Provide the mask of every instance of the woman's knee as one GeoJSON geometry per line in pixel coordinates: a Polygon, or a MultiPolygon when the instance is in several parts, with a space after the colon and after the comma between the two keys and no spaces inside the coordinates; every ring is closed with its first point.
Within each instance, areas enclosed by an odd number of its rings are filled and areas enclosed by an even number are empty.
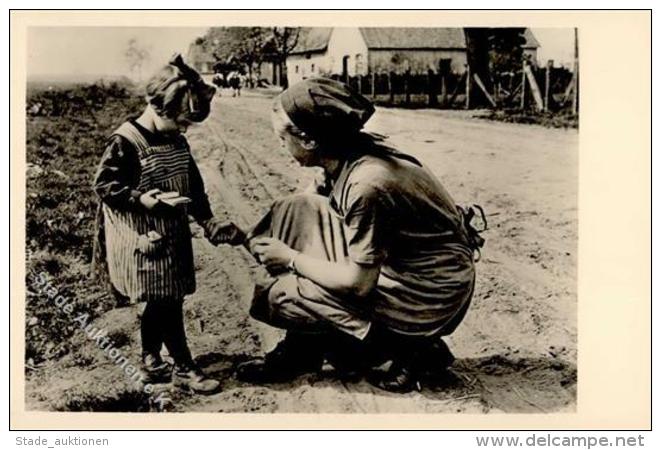
{"type": "Polygon", "coordinates": [[[294,276],[289,275],[280,278],[267,289],[257,289],[250,312],[251,316],[255,319],[274,326],[287,329],[316,324],[317,319],[298,306],[296,301],[298,294],[297,282],[294,276]]]}
{"type": "Polygon", "coordinates": [[[271,211],[270,224],[270,236],[279,239],[296,250],[300,251],[309,246],[309,243],[318,241],[319,230],[316,224],[328,209],[328,199],[315,194],[295,194],[279,200],[275,203],[271,211]]]}
{"type": "Polygon", "coordinates": [[[295,296],[298,294],[297,282],[295,276],[291,275],[287,275],[279,278],[272,286],[269,290],[267,298],[269,308],[273,315],[280,316],[289,309],[288,306],[292,304],[295,296]]]}
{"type": "Polygon", "coordinates": [[[307,193],[295,193],[282,198],[275,201],[273,207],[274,211],[295,211],[308,212],[317,211],[327,205],[327,198],[317,194],[307,193]]]}
{"type": "Polygon", "coordinates": [[[263,322],[270,322],[273,317],[277,316],[279,310],[285,302],[288,295],[288,291],[292,289],[288,285],[290,277],[282,277],[268,287],[256,285],[254,293],[250,313],[252,317],[263,322]]]}

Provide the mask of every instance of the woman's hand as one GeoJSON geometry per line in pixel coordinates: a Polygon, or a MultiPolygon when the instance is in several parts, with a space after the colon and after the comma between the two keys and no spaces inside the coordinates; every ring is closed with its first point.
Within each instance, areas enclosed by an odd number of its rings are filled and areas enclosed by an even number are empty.
{"type": "Polygon", "coordinates": [[[295,271],[298,276],[306,278],[333,292],[350,295],[355,298],[367,298],[376,286],[380,273],[381,265],[362,265],[348,261],[344,263],[330,262],[296,251],[278,239],[261,237],[252,239],[250,243],[250,250],[267,269],[272,272],[281,272],[286,269],[295,257],[295,271]]]}
{"type": "Polygon", "coordinates": [[[278,239],[262,237],[256,238],[250,241],[250,250],[258,259],[263,264],[270,270],[286,269],[289,264],[298,253],[297,251],[291,248],[278,239]]]}

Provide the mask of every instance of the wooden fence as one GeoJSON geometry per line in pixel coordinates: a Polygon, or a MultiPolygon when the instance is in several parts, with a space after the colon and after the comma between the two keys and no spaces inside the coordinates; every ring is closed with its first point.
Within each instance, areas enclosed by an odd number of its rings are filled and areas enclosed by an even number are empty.
{"type": "Polygon", "coordinates": [[[497,104],[502,107],[525,109],[534,109],[542,111],[555,111],[570,105],[575,109],[577,96],[573,95],[575,86],[577,82],[572,71],[565,68],[556,68],[550,63],[545,67],[538,67],[524,63],[523,70],[515,72],[502,73],[497,75],[494,80],[494,88],[493,97],[497,104]]]}
{"type": "Polygon", "coordinates": [[[346,82],[352,87],[378,104],[417,107],[428,107],[459,108],[465,106],[466,92],[466,74],[448,74],[444,75],[432,72],[421,74],[408,72],[401,73],[374,73],[344,78],[339,75],[332,75],[333,78],[346,82]]]}
{"type": "Polygon", "coordinates": [[[576,100],[577,96],[573,95],[576,82],[572,72],[564,68],[554,68],[551,62],[545,67],[536,67],[525,62],[522,70],[498,74],[492,79],[493,85],[489,90],[483,81],[467,67],[463,74],[450,73],[444,74],[431,72],[421,74],[408,71],[403,73],[376,73],[347,77],[332,74],[332,78],[343,81],[378,104],[392,106],[466,109],[478,107],[492,107],[546,110],[557,110],[576,100]]]}

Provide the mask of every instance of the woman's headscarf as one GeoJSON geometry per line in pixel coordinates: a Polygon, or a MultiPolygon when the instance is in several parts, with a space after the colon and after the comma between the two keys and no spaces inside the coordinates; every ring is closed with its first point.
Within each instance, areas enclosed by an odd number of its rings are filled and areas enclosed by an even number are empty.
{"type": "Polygon", "coordinates": [[[357,150],[377,156],[394,156],[421,165],[416,158],[396,150],[381,143],[383,137],[360,131],[375,111],[375,107],[368,99],[345,84],[328,78],[317,77],[304,80],[286,89],[279,97],[282,108],[295,127],[321,143],[362,143],[357,150]]]}
{"type": "Polygon", "coordinates": [[[280,98],[283,109],[296,127],[312,137],[321,138],[336,136],[338,132],[344,133],[358,133],[376,110],[370,101],[343,83],[328,78],[310,78],[296,84],[284,91],[280,98]]]}

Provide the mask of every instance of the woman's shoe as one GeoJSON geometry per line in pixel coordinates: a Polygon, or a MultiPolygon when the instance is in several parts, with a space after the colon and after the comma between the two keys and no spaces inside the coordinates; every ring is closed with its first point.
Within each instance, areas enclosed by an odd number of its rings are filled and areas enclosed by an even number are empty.
{"type": "Polygon", "coordinates": [[[268,353],[262,358],[255,359],[242,364],[237,369],[236,378],[242,381],[257,384],[279,383],[293,380],[302,374],[320,371],[323,363],[323,351],[319,346],[319,341],[315,335],[306,335],[288,332],[284,340],[279,343],[274,350],[268,353]]]}
{"type": "Polygon", "coordinates": [[[172,376],[172,366],[161,358],[160,355],[146,354],[143,357],[142,371],[144,376],[143,381],[144,384],[155,384],[170,383],[172,376]]]}
{"type": "Polygon", "coordinates": [[[426,377],[433,378],[438,375],[446,372],[447,368],[451,366],[456,359],[443,339],[439,338],[434,340],[431,344],[416,360],[416,370],[421,373],[426,377]]]}
{"type": "Polygon", "coordinates": [[[174,386],[183,390],[205,395],[210,395],[220,391],[220,382],[217,380],[209,378],[198,368],[190,367],[177,367],[174,372],[173,381],[174,386]]]}
{"type": "Polygon", "coordinates": [[[433,381],[440,375],[454,362],[455,358],[444,341],[440,338],[429,342],[429,345],[417,350],[411,350],[407,355],[404,351],[394,359],[389,369],[385,372],[374,372],[368,377],[368,381],[376,387],[392,392],[404,393],[422,389],[421,380],[433,381]]]}
{"type": "Polygon", "coordinates": [[[364,377],[375,364],[377,365],[378,359],[371,351],[370,346],[365,342],[341,332],[336,332],[329,336],[329,342],[326,348],[325,357],[326,361],[334,368],[337,375],[344,380],[356,380],[364,377]]]}
{"type": "Polygon", "coordinates": [[[421,391],[420,381],[414,369],[409,365],[405,364],[401,364],[395,361],[387,371],[383,372],[372,372],[367,379],[369,383],[379,388],[390,392],[403,393],[407,393],[416,390],[421,391]]]}

